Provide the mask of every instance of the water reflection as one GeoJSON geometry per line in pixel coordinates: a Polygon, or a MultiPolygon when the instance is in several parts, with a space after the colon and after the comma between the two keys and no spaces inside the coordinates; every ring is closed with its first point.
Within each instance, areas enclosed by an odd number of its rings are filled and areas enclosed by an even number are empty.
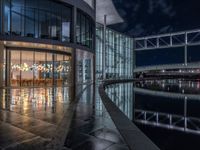
{"type": "Polygon", "coordinates": [[[109,87],[106,90],[109,96],[112,100],[137,126],[151,139],[162,149],[170,150],[173,149],[177,149],[176,143],[185,141],[186,144],[183,144],[177,148],[179,149],[187,149],[193,145],[200,146],[198,140],[200,140],[200,115],[199,111],[200,103],[200,93],[199,86],[200,82],[195,80],[191,81],[181,80],[158,80],[154,81],[150,80],[149,81],[130,83],[119,84],[107,86],[109,87]]]}
{"type": "Polygon", "coordinates": [[[109,96],[112,100],[119,108],[120,110],[124,112],[129,119],[132,119],[133,117],[133,99],[134,95],[133,90],[133,84],[131,83],[128,83],[124,84],[119,84],[109,85],[107,89],[106,87],[106,92],[107,92],[109,96]]]}
{"type": "Polygon", "coordinates": [[[200,80],[182,80],[184,79],[174,80],[169,79],[167,80],[149,80],[138,82],[135,83],[135,87],[141,88],[148,89],[155,91],[163,91],[176,93],[189,94],[200,94],[200,80]]]}

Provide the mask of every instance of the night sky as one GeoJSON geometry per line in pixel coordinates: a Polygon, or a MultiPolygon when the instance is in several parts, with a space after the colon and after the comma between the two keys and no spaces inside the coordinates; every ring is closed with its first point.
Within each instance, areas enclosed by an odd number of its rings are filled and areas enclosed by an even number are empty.
{"type": "Polygon", "coordinates": [[[125,21],[124,23],[118,24],[111,27],[116,30],[127,34],[136,37],[156,34],[173,32],[185,30],[189,30],[193,29],[200,28],[200,0],[113,0],[116,8],[119,13],[125,21]]]}

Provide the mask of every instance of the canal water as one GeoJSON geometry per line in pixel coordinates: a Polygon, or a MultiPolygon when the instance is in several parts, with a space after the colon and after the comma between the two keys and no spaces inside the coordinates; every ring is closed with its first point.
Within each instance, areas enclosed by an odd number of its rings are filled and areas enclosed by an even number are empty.
{"type": "Polygon", "coordinates": [[[108,86],[106,90],[109,96],[112,100],[126,115],[130,119],[162,150],[200,150],[200,80],[191,80],[175,79],[177,80],[168,79],[166,80],[151,80],[132,83],[117,84],[108,86]]]}

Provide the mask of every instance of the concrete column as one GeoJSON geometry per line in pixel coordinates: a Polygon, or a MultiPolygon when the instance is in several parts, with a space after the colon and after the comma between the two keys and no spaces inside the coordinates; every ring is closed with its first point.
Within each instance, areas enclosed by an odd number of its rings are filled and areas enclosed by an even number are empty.
{"type": "Polygon", "coordinates": [[[135,52],[136,46],[136,42],[134,38],[133,43],[133,57],[132,55],[133,59],[133,76],[132,74],[133,78],[135,78],[135,74],[134,71],[136,68],[136,50],[135,52]]]}
{"type": "MultiPolygon", "coordinates": [[[[94,34],[93,41],[93,48],[94,52],[93,63],[93,81],[95,84],[96,78],[96,17],[95,18],[95,24],[93,25],[95,25],[93,30],[94,34]]],[[[95,15],[96,16],[96,0],[93,1],[94,5],[95,15]]]]}
{"type": "Polygon", "coordinates": [[[102,63],[103,69],[102,68],[103,73],[103,80],[106,79],[106,27],[107,21],[106,22],[107,18],[107,17],[108,16],[104,15],[104,23],[103,38],[103,54],[102,56],[103,60],[102,61],[103,65],[102,63]]]}
{"type": "Polygon", "coordinates": [[[4,80],[3,82],[4,78],[3,80],[4,74],[4,46],[3,42],[0,42],[0,86],[1,88],[4,84],[4,80]]]}
{"type": "MultiPolygon", "coordinates": [[[[72,100],[74,100],[76,95],[76,48],[73,48],[71,56],[71,91],[70,89],[71,96],[70,96],[72,100]]],[[[76,5],[73,9],[72,20],[72,42],[75,43],[76,43],[76,30],[77,14],[77,10],[76,5]]]]}
{"type": "MultiPolygon", "coordinates": [[[[3,42],[0,42],[0,85],[1,87],[4,86],[3,84],[4,80],[3,82],[4,71],[3,67],[4,61],[4,47],[3,42]]],[[[3,108],[3,98],[1,98],[0,103],[0,108],[3,108]]],[[[0,96],[3,97],[3,90],[4,89],[0,88],[0,96]]]]}
{"type": "Polygon", "coordinates": [[[53,64],[52,69],[52,84],[53,88],[56,86],[55,81],[56,83],[55,74],[55,54],[53,54],[52,57],[53,62],[52,60],[53,63],[52,66],[53,64]]]}
{"type": "Polygon", "coordinates": [[[0,0],[0,32],[3,33],[3,20],[2,22],[3,18],[3,2],[4,1],[0,0]]]}
{"type": "Polygon", "coordinates": [[[5,86],[10,87],[11,85],[10,79],[11,77],[11,51],[10,50],[6,50],[6,60],[5,75],[5,86]]]}

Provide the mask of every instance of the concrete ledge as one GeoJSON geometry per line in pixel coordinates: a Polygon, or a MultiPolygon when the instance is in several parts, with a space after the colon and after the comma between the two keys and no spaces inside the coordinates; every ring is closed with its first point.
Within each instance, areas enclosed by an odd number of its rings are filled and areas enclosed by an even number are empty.
{"type": "Polygon", "coordinates": [[[159,150],[159,149],[143,132],[130,120],[128,118],[112,101],[108,96],[106,92],[105,91],[106,86],[113,84],[120,83],[135,81],[132,79],[129,80],[119,80],[115,81],[115,80],[110,81],[106,81],[100,85],[99,89],[99,93],[103,103],[105,106],[111,118],[115,124],[116,127],[124,139],[130,150],[159,150]]]}

